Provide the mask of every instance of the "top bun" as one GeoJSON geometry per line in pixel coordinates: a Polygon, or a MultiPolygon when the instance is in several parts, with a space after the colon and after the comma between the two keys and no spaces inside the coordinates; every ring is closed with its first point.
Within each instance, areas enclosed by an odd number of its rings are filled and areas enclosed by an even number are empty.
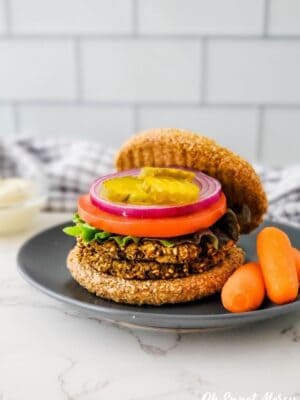
{"type": "Polygon", "coordinates": [[[249,233],[260,224],[267,209],[267,198],[260,179],[250,164],[245,160],[233,152],[219,145],[213,140],[204,136],[185,130],[173,128],[163,128],[145,131],[129,139],[121,148],[116,157],[116,168],[120,171],[147,166],[167,167],[174,166],[190,168],[201,171],[219,180],[227,199],[228,207],[232,208],[238,216],[241,229],[241,233],[249,233]]]}

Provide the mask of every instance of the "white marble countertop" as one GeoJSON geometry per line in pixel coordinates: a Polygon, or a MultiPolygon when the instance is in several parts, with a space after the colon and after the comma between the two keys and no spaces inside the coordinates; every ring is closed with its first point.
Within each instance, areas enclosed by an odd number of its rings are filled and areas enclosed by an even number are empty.
{"type": "Polygon", "coordinates": [[[244,400],[242,396],[251,396],[251,400],[261,398],[268,400],[288,400],[278,396],[287,396],[291,399],[300,399],[300,313],[236,330],[181,335],[173,333],[146,332],[119,327],[98,319],[96,315],[52,300],[23,281],[16,270],[16,254],[23,241],[37,231],[68,219],[67,214],[49,214],[43,213],[31,231],[6,238],[0,238],[0,400],[7,400],[89,400],[93,399],[152,400],[163,399],[244,400]]]}

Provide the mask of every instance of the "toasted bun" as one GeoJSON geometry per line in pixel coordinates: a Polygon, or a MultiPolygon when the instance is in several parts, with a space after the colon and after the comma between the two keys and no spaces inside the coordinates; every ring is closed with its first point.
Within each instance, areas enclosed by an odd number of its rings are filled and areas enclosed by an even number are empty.
{"type": "Polygon", "coordinates": [[[67,261],[67,265],[74,279],[82,286],[90,292],[95,294],[100,297],[120,303],[140,305],[146,304],[158,306],[164,304],[189,302],[194,301],[221,291],[222,287],[233,272],[237,268],[244,262],[244,254],[242,250],[238,248],[234,248],[230,250],[227,257],[220,266],[215,267],[206,272],[199,274],[183,278],[168,280],[128,280],[101,273],[91,267],[82,267],[78,261],[76,246],[69,254],[67,261]]]}
{"type": "Polygon", "coordinates": [[[116,166],[119,171],[147,166],[158,166],[163,167],[176,166],[196,169],[218,179],[222,184],[229,206],[239,215],[245,205],[251,212],[250,220],[240,219],[241,233],[248,233],[254,229],[260,224],[267,209],[267,199],[259,177],[249,163],[233,152],[219,145],[215,141],[203,136],[188,131],[171,128],[165,128],[146,131],[131,138],[122,147],[116,157],[116,166]]]}

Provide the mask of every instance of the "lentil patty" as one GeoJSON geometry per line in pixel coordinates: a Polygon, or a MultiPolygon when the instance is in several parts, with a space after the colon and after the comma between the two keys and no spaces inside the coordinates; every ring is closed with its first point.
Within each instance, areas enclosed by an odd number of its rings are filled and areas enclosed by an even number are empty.
{"type": "Polygon", "coordinates": [[[150,240],[146,240],[137,244],[132,243],[121,249],[114,241],[107,241],[101,244],[95,241],[87,244],[80,239],[77,240],[76,252],[79,263],[84,268],[90,268],[91,267],[99,272],[125,279],[151,280],[180,278],[195,274],[200,274],[221,263],[227,256],[229,250],[235,247],[235,242],[231,239],[219,249],[215,248],[212,243],[208,241],[200,244],[202,246],[192,243],[181,243],[171,247],[167,247],[159,242],[150,240]]]}
{"type": "Polygon", "coordinates": [[[175,279],[149,280],[140,280],[124,279],[99,272],[91,267],[83,267],[78,260],[78,248],[77,246],[68,254],[67,264],[71,274],[78,283],[92,293],[103,298],[115,301],[115,302],[133,304],[139,305],[146,304],[158,306],[164,304],[189,302],[220,292],[225,283],[230,276],[244,261],[244,252],[236,246],[229,250],[223,262],[207,271],[200,274],[194,274],[187,277],[175,279]]]}

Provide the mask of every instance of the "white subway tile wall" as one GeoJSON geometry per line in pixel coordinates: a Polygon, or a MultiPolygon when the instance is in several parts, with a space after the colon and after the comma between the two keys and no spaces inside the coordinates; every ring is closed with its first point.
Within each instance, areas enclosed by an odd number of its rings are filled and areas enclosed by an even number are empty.
{"type": "Polygon", "coordinates": [[[2,134],[3,135],[9,135],[13,134],[15,130],[13,110],[11,106],[5,106],[0,105],[0,138],[2,134]]]}
{"type": "Polygon", "coordinates": [[[267,163],[273,163],[273,160],[279,159],[284,163],[290,163],[290,160],[296,160],[300,163],[300,112],[296,109],[292,109],[280,110],[271,108],[266,111],[265,118],[263,155],[264,159],[267,163]]]}
{"type": "Polygon", "coordinates": [[[300,0],[58,0],[0,0],[0,137],[27,132],[45,136],[54,135],[97,140],[115,147],[137,130],[158,126],[177,126],[203,132],[239,152],[250,160],[275,165],[300,162],[300,35],[300,0]]]}
{"type": "Polygon", "coordinates": [[[83,91],[84,100],[93,100],[123,102],[145,102],[149,101],[166,102],[198,102],[200,98],[201,58],[201,44],[195,41],[143,40],[129,40],[124,39],[116,41],[109,40],[105,41],[92,40],[82,43],[83,91]]]}
{"type": "Polygon", "coordinates": [[[253,104],[260,103],[264,104],[273,103],[300,103],[300,76],[299,72],[300,62],[300,42],[288,42],[281,40],[276,40],[271,42],[268,40],[258,40],[224,41],[217,40],[208,44],[208,63],[209,67],[207,79],[208,83],[207,90],[207,100],[211,103],[219,102],[226,103],[240,103],[253,104]]]}
{"type": "Polygon", "coordinates": [[[0,40],[0,100],[76,100],[76,88],[74,44],[69,40],[47,40],[17,39],[15,40],[0,40]]]}
{"type": "Polygon", "coordinates": [[[25,132],[35,134],[39,134],[51,136],[59,133],[66,137],[80,139],[84,138],[88,135],[89,139],[102,142],[107,145],[112,145],[112,137],[118,138],[114,144],[119,145],[134,131],[134,114],[132,108],[128,107],[112,106],[101,107],[92,105],[90,106],[83,105],[51,106],[44,105],[40,106],[35,106],[21,105],[19,111],[19,123],[25,132]]]}
{"type": "Polygon", "coordinates": [[[5,11],[5,5],[4,1],[6,0],[0,0],[0,34],[5,33],[6,31],[5,11]]]}
{"type": "Polygon", "coordinates": [[[186,128],[212,137],[224,145],[233,149],[251,161],[256,160],[256,147],[258,143],[258,134],[257,130],[258,124],[258,111],[254,108],[234,110],[230,108],[190,107],[169,107],[165,108],[141,108],[139,120],[139,129],[146,129],[150,126],[155,126],[164,127],[175,126],[181,128],[186,128]],[[243,137],[248,139],[242,141],[243,137]]]}
{"type": "Polygon", "coordinates": [[[300,0],[272,0],[272,7],[270,10],[270,23],[269,32],[274,35],[278,34],[291,35],[300,35],[300,0]]]}
{"type": "Polygon", "coordinates": [[[27,34],[82,34],[82,35],[94,33],[103,34],[127,34],[132,32],[132,4],[131,0],[51,0],[44,1],[38,0],[11,0],[12,22],[12,30],[14,33],[27,34]]]}
{"type": "Polygon", "coordinates": [[[166,34],[170,35],[174,34],[187,35],[191,34],[216,35],[223,35],[244,34],[255,35],[263,33],[263,18],[264,0],[163,0],[138,0],[138,32],[145,34],[166,34]]]}

